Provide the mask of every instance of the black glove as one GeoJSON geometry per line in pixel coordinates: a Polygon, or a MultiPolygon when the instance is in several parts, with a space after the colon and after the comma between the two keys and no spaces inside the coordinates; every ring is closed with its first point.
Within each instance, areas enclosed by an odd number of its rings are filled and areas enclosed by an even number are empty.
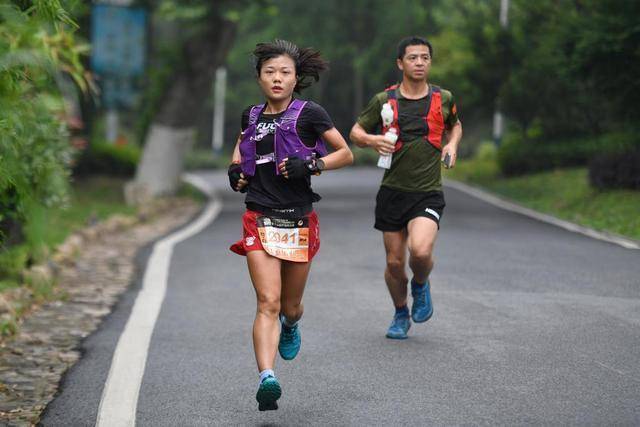
{"type": "Polygon", "coordinates": [[[241,178],[242,169],[240,164],[234,164],[229,165],[228,172],[229,181],[231,188],[235,191],[239,191],[242,193],[246,192],[248,186],[244,186],[241,190],[237,190],[238,183],[241,178]]]}
{"type": "Polygon", "coordinates": [[[306,161],[300,158],[296,157],[292,157],[287,159],[285,163],[285,169],[286,169],[288,178],[293,179],[303,178],[309,176],[313,174],[320,174],[323,164],[322,160],[311,159],[306,161]]]}

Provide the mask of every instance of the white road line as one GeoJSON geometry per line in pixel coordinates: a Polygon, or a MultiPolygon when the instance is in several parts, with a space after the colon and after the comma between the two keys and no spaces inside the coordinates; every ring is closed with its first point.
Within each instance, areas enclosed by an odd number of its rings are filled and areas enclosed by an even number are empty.
{"type": "Polygon", "coordinates": [[[137,297],[130,316],[116,347],[108,377],[104,387],[95,426],[106,427],[134,426],[140,387],[145,368],[149,344],[160,309],[165,296],[169,269],[173,248],[178,243],[200,232],[213,221],[221,211],[222,203],[212,193],[204,181],[198,183],[198,177],[186,176],[185,180],[195,185],[211,196],[209,203],[199,217],[186,227],[162,239],[155,244],[144,274],[142,288],[137,297]]]}
{"type": "Polygon", "coordinates": [[[569,231],[582,234],[592,238],[604,241],[618,245],[628,249],[640,249],[640,244],[630,239],[598,231],[566,221],[557,218],[507,201],[493,195],[485,191],[457,181],[445,180],[444,185],[466,193],[503,209],[521,214],[562,228],[569,231]]]}

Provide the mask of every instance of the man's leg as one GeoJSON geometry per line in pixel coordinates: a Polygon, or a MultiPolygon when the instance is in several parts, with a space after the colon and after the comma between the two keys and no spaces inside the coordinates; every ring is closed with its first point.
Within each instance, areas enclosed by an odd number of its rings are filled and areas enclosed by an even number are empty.
{"type": "Polygon", "coordinates": [[[402,230],[397,232],[384,232],[383,235],[387,260],[386,258],[385,280],[395,307],[395,314],[386,334],[387,337],[393,339],[406,339],[408,331],[410,327],[410,314],[407,305],[407,277],[405,271],[407,240],[406,230],[402,230]]]}
{"type": "Polygon", "coordinates": [[[408,232],[409,266],[413,273],[414,280],[419,283],[425,283],[434,265],[433,252],[438,230],[438,226],[435,221],[427,217],[417,217],[409,221],[407,228],[408,232]]]}
{"type": "Polygon", "coordinates": [[[428,281],[429,274],[432,270],[434,265],[433,252],[438,229],[437,223],[432,219],[425,217],[418,217],[411,220],[408,225],[408,244],[410,256],[409,264],[413,274],[411,285],[413,301],[411,313],[414,321],[418,323],[426,322],[433,315],[433,309],[430,292],[430,284],[428,281]]]}
{"type": "Polygon", "coordinates": [[[384,275],[385,280],[395,307],[399,308],[407,305],[407,285],[408,279],[405,271],[407,242],[407,233],[405,229],[395,232],[383,232],[383,237],[386,254],[386,267],[384,275]]]}

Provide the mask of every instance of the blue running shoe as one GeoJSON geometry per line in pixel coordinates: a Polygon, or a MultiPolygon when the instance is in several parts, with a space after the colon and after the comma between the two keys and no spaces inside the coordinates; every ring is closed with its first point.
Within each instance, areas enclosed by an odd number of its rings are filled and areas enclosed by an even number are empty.
{"type": "Polygon", "coordinates": [[[428,281],[421,287],[416,286],[412,280],[412,293],[413,301],[412,305],[411,316],[414,322],[419,323],[425,322],[431,318],[433,313],[433,307],[430,292],[430,284],[428,281]]]}
{"type": "Polygon", "coordinates": [[[272,376],[267,376],[261,383],[257,392],[256,396],[259,406],[259,411],[278,410],[277,400],[281,397],[282,393],[281,388],[276,378],[272,376]]]}
{"type": "Polygon", "coordinates": [[[298,325],[291,327],[286,326],[283,321],[285,319],[281,317],[281,330],[278,348],[279,353],[284,360],[293,360],[299,352],[301,344],[301,338],[298,325]]]}
{"type": "Polygon", "coordinates": [[[408,313],[396,313],[391,324],[388,329],[385,337],[392,339],[404,339],[408,338],[407,333],[410,328],[411,324],[410,319],[408,313]]]}

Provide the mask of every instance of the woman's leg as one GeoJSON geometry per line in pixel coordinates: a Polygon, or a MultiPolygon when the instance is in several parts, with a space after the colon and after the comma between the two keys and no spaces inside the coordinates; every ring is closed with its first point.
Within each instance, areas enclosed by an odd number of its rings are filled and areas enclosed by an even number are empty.
{"type": "Polygon", "coordinates": [[[259,372],[268,369],[273,369],[279,340],[280,329],[279,320],[281,293],[281,261],[261,250],[247,252],[247,261],[251,278],[257,296],[257,310],[253,328],[253,337],[254,349],[259,372]]]}
{"type": "Polygon", "coordinates": [[[302,299],[309,271],[311,266],[311,262],[304,263],[290,262],[283,262],[281,272],[282,285],[280,301],[281,309],[281,313],[285,316],[287,320],[293,323],[300,319],[303,313],[303,308],[302,299]]]}
{"type": "Polygon", "coordinates": [[[301,345],[301,341],[300,330],[296,323],[302,315],[303,311],[302,298],[311,262],[303,263],[283,262],[281,275],[282,279],[281,308],[281,312],[284,317],[278,347],[281,357],[286,360],[293,360],[297,355],[301,345]]]}

